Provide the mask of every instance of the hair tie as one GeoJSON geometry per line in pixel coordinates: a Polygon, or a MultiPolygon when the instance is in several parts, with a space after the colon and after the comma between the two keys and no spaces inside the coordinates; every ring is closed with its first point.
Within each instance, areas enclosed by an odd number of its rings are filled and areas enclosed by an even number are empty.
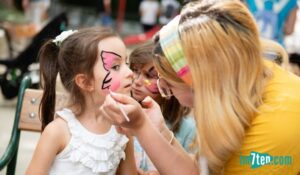
{"type": "Polygon", "coordinates": [[[60,35],[56,36],[54,40],[51,42],[55,43],[56,46],[60,47],[60,46],[64,40],[70,36],[71,35],[77,32],[79,30],[69,30],[67,31],[63,31],[60,35]]]}
{"type": "Polygon", "coordinates": [[[179,34],[178,26],[181,15],[178,15],[166,25],[159,31],[160,43],[161,46],[164,54],[167,59],[177,74],[177,76],[181,78],[184,82],[190,86],[192,86],[192,77],[190,73],[189,66],[188,66],[186,58],[185,58],[179,34]]]}

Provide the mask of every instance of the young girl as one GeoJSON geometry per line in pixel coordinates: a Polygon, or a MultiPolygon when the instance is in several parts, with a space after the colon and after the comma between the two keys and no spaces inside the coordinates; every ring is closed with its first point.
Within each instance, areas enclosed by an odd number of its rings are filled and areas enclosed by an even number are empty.
{"type": "Polygon", "coordinates": [[[132,175],[137,174],[133,153],[133,143],[124,135],[118,134],[114,126],[97,113],[97,110],[104,100],[109,91],[117,92],[129,95],[132,81],[132,72],[125,63],[126,55],[126,49],[124,44],[118,36],[110,29],[100,28],[95,28],[84,29],[77,31],[70,31],[64,32],[55,39],[46,43],[40,51],[40,66],[41,76],[43,80],[42,85],[44,91],[40,107],[42,122],[42,134],[26,174],[61,174],[110,175],[117,174],[132,175]],[[55,101],[55,84],[58,72],[60,74],[61,80],[64,87],[71,97],[69,107],[54,113],[55,101]]]}
{"type": "MultiPolygon", "coordinates": [[[[191,116],[186,116],[191,112],[190,108],[181,106],[177,99],[173,96],[167,98],[163,98],[160,94],[157,85],[158,74],[153,64],[153,56],[152,52],[154,48],[154,43],[148,42],[138,47],[132,51],[129,58],[130,66],[133,72],[134,77],[131,94],[133,98],[140,102],[144,100],[148,96],[155,100],[160,106],[163,115],[170,129],[174,134],[176,138],[185,150],[190,153],[194,153],[195,150],[192,148],[195,135],[196,131],[195,122],[191,116]]],[[[135,139],[135,152],[136,162],[138,165],[138,167],[144,170],[154,170],[155,168],[138,142],[135,139]]]]}

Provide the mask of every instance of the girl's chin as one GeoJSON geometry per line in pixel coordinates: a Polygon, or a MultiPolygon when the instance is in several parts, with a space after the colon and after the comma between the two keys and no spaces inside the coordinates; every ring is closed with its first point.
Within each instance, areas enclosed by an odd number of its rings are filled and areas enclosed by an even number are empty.
{"type": "Polygon", "coordinates": [[[135,100],[141,102],[139,101],[143,101],[145,97],[143,96],[138,95],[133,93],[132,96],[135,100]]]}
{"type": "Polygon", "coordinates": [[[130,94],[130,89],[124,89],[117,91],[117,93],[124,94],[130,96],[131,92],[130,94]]]}

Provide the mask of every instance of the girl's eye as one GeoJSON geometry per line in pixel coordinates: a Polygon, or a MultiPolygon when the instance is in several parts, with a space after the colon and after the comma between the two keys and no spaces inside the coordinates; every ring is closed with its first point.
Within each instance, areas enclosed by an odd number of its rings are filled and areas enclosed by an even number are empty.
{"type": "Polygon", "coordinates": [[[144,75],[146,76],[145,77],[148,79],[157,79],[158,77],[154,75],[148,73],[144,75]]]}
{"type": "Polygon", "coordinates": [[[132,68],[132,70],[131,68],[132,72],[137,73],[139,73],[139,70],[136,68],[132,68]]]}
{"type": "Polygon", "coordinates": [[[115,65],[111,67],[111,69],[116,70],[116,71],[120,69],[120,65],[115,65]]]}
{"type": "Polygon", "coordinates": [[[149,74],[145,74],[145,77],[148,79],[152,79],[153,77],[149,74]]]}

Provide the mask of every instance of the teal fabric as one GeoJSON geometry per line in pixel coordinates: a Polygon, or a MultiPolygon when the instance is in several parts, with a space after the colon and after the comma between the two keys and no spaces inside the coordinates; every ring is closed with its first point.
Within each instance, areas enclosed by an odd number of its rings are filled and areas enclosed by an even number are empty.
{"type": "Polygon", "coordinates": [[[175,136],[177,140],[183,147],[187,152],[194,153],[195,149],[194,151],[190,146],[193,142],[196,134],[196,128],[194,119],[191,117],[187,117],[182,119],[180,127],[178,131],[178,132],[175,133],[175,136]]]}
{"type": "MultiPolygon", "coordinates": [[[[189,146],[193,143],[193,142],[196,135],[196,126],[193,117],[187,116],[182,119],[180,125],[179,130],[175,133],[174,134],[177,140],[183,147],[187,152],[191,153],[195,153],[197,151],[189,146]]],[[[145,171],[151,170],[155,170],[154,166],[150,160],[136,138],[134,140],[135,156],[137,167],[145,171]]],[[[169,124],[168,127],[170,126],[169,124]]]]}
{"type": "Polygon", "coordinates": [[[256,20],[258,24],[260,31],[262,37],[274,40],[278,42],[283,45],[284,35],[283,29],[286,20],[292,10],[297,7],[297,0],[246,0],[246,2],[248,6],[250,11],[253,13],[256,20]]]}

